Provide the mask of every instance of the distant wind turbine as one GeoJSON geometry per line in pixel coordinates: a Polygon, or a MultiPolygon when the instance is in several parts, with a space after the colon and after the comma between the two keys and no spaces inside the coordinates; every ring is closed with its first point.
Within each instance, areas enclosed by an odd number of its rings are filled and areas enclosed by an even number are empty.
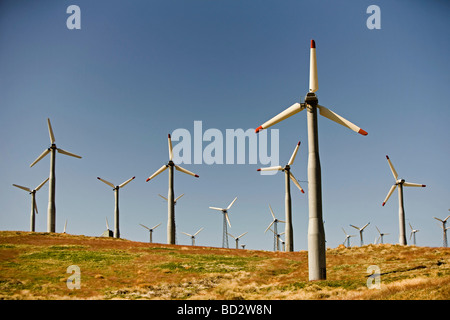
{"type": "Polygon", "coordinates": [[[281,235],[285,234],[285,232],[279,233],[276,232],[270,228],[269,230],[273,233],[275,238],[276,238],[277,245],[276,247],[276,251],[279,251],[280,247],[279,249],[279,242],[282,241],[282,247],[282,251],[285,251],[285,241],[283,241],[281,239],[281,235]]]}
{"type": "Polygon", "coordinates": [[[360,234],[360,244],[362,247],[364,243],[363,242],[363,232],[366,227],[370,224],[370,222],[368,223],[361,228],[355,226],[350,224],[350,226],[351,226],[358,230],[360,234]]]}
{"type": "Polygon", "coordinates": [[[237,197],[235,197],[235,199],[231,202],[227,208],[222,208],[212,207],[208,207],[211,209],[221,211],[223,215],[223,229],[222,244],[222,248],[227,248],[229,247],[228,242],[228,238],[227,233],[228,235],[227,228],[227,222],[230,227],[231,227],[231,224],[228,215],[228,211],[232,206],[237,199],[237,197]]]}
{"type": "Polygon", "coordinates": [[[172,143],[170,134],[168,134],[169,162],[164,165],[150,176],[146,181],[149,181],[167,169],[169,169],[168,197],[168,213],[167,236],[167,244],[176,244],[176,236],[175,213],[174,188],[174,168],[179,171],[198,178],[198,175],[183,168],[175,164],[172,159],[173,159],[172,143]]]}
{"type": "Polygon", "coordinates": [[[35,213],[38,214],[38,211],[35,196],[36,192],[50,179],[48,178],[42,182],[39,186],[32,190],[30,188],[21,186],[19,185],[14,184],[12,185],[16,187],[24,190],[30,193],[31,195],[31,207],[30,226],[30,231],[33,232],[35,231],[35,213]]]}
{"type": "Polygon", "coordinates": [[[200,228],[197,232],[192,235],[188,233],[182,232],[184,234],[190,237],[192,241],[192,246],[195,246],[195,238],[199,232],[203,230],[205,228],[201,227],[203,228],[200,228]]]}
{"type": "Polygon", "coordinates": [[[274,251],[278,251],[280,250],[279,241],[279,237],[277,237],[278,233],[278,230],[277,225],[279,222],[284,223],[285,223],[285,221],[277,219],[275,216],[271,207],[269,203],[269,205],[270,211],[273,219],[272,221],[266,229],[264,233],[266,233],[270,229],[273,224],[274,228],[274,251]]]}
{"type": "Polygon", "coordinates": [[[122,188],[134,179],[135,179],[134,175],[133,177],[127,180],[121,184],[116,186],[114,184],[99,177],[96,178],[109,186],[113,188],[115,200],[114,222],[114,238],[120,238],[119,223],[119,189],[122,188]]]}
{"type": "Polygon", "coordinates": [[[49,153],[50,153],[50,164],[49,187],[49,194],[48,211],[47,232],[55,232],[56,215],[55,196],[55,189],[56,179],[55,172],[56,150],[59,153],[77,158],[81,158],[82,157],[77,155],[56,147],[54,134],[51,125],[49,117],[47,121],[49,133],[50,138],[51,146],[44,151],[34,162],[29,165],[32,167],[49,153]]]}
{"type": "Polygon", "coordinates": [[[280,166],[269,167],[257,169],[257,171],[268,171],[277,170],[285,172],[285,223],[286,245],[287,251],[292,251],[294,250],[292,218],[292,209],[290,189],[290,181],[292,180],[302,193],[304,192],[299,183],[290,171],[300,146],[300,140],[297,144],[289,161],[284,167],[280,166]]]}
{"type": "Polygon", "coordinates": [[[233,238],[235,239],[236,245],[236,249],[238,249],[238,245],[240,238],[241,238],[246,234],[249,232],[244,232],[244,233],[236,237],[232,235],[229,232],[228,235],[229,235],[233,238]]]}
{"type": "Polygon", "coordinates": [[[113,231],[109,229],[109,224],[107,218],[108,217],[105,217],[106,223],[106,227],[107,229],[102,233],[101,237],[113,237],[113,231]]]}
{"type": "Polygon", "coordinates": [[[443,247],[447,247],[447,231],[448,227],[446,228],[447,219],[450,217],[450,215],[443,220],[439,219],[440,218],[434,217],[434,218],[442,223],[443,235],[443,247]]]}
{"type": "Polygon", "coordinates": [[[381,233],[381,231],[376,227],[377,230],[380,235],[377,239],[376,243],[377,242],[378,242],[379,239],[380,241],[380,243],[383,244],[383,236],[388,235],[390,234],[388,233],[381,233]]]}
{"type": "Polygon", "coordinates": [[[160,223],[155,226],[151,228],[149,228],[146,226],[142,224],[139,224],[143,227],[149,230],[150,237],[150,241],[148,242],[153,243],[152,238],[152,234],[154,230],[155,229],[162,223],[160,223]]]}
{"type": "Polygon", "coordinates": [[[354,235],[348,235],[344,229],[343,227],[342,229],[343,231],[346,236],[346,237],[343,243],[345,246],[346,241],[347,243],[346,247],[350,247],[350,238],[356,236],[354,235]]]}
{"type": "Polygon", "coordinates": [[[318,104],[318,99],[315,93],[318,89],[318,79],[315,41],[311,39],[310,56],[309,91],[306,96],[304,103],[296,103],[291,106],[257,128],[256,132],[266,129],[306,109],[307,113],[308,141],[309,154],[308,161],[308,194],[309,214],[308,237],[308,264],[309,280],[326,280],[326,253],[325,234],[323,224],[322,207],[321,169],[319,156],[317,115],[319,110],[321,115],[362,135],[367,135],[367,132],[325,107],[318,104]]]}
{"type": "Polygon", "coordinates": [[[413,238],[413,245],[416,245],[416,236],[415,234],[420,230],[416,229],[413,229],[412,225],[409,222],[410,229],[411,227],[410,239],[411,241],[411,235],[413,238]]]}
{"type": "MultiPolygon", "coordinates": [[[[174,205],[176,205],[177,201],[185,194],[183,194],[179,196],[174,200],[174,205]]],[[[158,194],[160,197],[167,201],[169,200],[165,197],[159,194],[158,194]]]]}
{"type": "Polygon", "coordinates": [[[405,226],[405,216],[403,196],[403,186],[410,187],[426,187],[426,185],[414,183],[407,182],[403,179],[398,179],[398,175],[387,154],[386,157],[395,180],[395,184],[390,189],[387,196],[383,202],[382,206],[384,206],[395,189],[398,185],[399,207],[399,244],[403,245],[407,245],[405,226]]]}
{"type": "Polygon", "coordinates": [[[67,225],[68,220],[66,219],[63,232],[65,234],[66,233],[67,225]]]}

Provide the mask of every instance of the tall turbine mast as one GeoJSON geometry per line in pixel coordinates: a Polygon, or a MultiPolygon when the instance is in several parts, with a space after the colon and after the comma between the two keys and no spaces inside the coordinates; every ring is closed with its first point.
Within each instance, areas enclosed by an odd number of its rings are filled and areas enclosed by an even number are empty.
{"type": "Polygon", "coordinates": [[[169,169],[169,187],[167,201],[168,199],[168,213],[167,236],[167,244],[175,244],[176,242],[175,210],[174,187],[174,168],[179,171],[198,178],[198,175],[185,169],[178,165],[173,162],[173,155],[171,137],[169,133],[168,135],[169,161],[168,163],[164,165],[150,176],[146,181],[149,181],[167,169],[169,169]]]}
{"type": "Polygon", "coordinates": [[[317,118],[317,108],[321,115],[354,131],[363,135],[367,135],[367,132],[330,110],[318,104],[318,99],[315,93],[318,89],[317,63],[316,56],[316,48],[315,41],[311,39],[310,59],[309,91],[305,98],[305,103],[296,103],[260,126],[255,130],[258,132],[271,126],[307,108],[308,142],[309,155],[308,158],[308,188],[309,210],[308,241],[308,254],[309,280],[322,280],[326,279],[326,257],[325,236],[323,224],[322,209],[321,176],[321,172],[319,156],[317,118]]]}
{"type": "Polygon", "coordinates": [[[54,134],[52,128],[49,117],[47,121],[49,133],[50,138],[51,146],[45,150],[43,152],[34,162],[29,165],[32,167],[49,153],[50,153],[50,164],[49,187],[49,192],[48,213],[47,228],[47,232],[55,232],[56,216],[55,196],[56,182],[55,167],[56,155],[56,151],[59,153],[77,158],[81,158],[82,157],[77,155],[56,147],[54,134]]]}

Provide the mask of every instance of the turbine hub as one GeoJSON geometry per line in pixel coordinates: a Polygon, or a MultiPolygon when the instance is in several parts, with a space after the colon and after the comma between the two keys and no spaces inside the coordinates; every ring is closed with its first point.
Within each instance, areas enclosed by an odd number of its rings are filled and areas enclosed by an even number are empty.
{"type": "Polygon", "coordinates": [[[315,93],[313,92],[308,92],[305,98],[305,103],[312,106],[316,106],[318,103],[318,99],[315,93]]]}

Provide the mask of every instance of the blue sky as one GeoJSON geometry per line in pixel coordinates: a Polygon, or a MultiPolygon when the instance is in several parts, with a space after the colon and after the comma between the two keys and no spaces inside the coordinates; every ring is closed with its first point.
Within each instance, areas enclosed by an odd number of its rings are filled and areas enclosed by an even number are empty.
{"type": "MultiPolygon", "coordinates": [[[[442,231],[433,216],[444,218],[449,214],[449,104],[447,96],[450,77],[449,3],[445,1],[197,1],[2,1],[0,5],[0,137],[0,230],[29,230],[30,197],[12,184],[35,187],[49,175],[49,157],[44,159],[32,168],[28,167],[49,144],[46,118],[51,118],[57,146],[84,157],[77,159],[58,154],[56,162],[56,230],[61,233],[67,218],[69,233],[96,236],[105,231],[105,216],[113,226],[114,199],[112,190],[96,179],[97,175],[116,184],[136,176],[120,193],[121,237],[137,241],[148,241],[148,233],[139,223],[151,226],[162,223],[152,236],[155,242],[166,243],[167,205],[157,194],[167,195],[167,171],[148,183],[144,181],[168,160],[167,134],[181,127],[193,133],[194,121],[202,121],[203,129],[216,128],[225,134],[226,129],[253,129],[305,96],[308,88],[310,39],[316,39],[320,103],[369,132],[365,137],[319,116],[319,144],[322,173],[323,208],[327,245],[334,248],[345,240],[341,227],[351,234],[357,234],[348,224],[361,225],[371,222],[364,234],[365,243],[373,242],[378,235],[375,226],[387,234],[385,242],[398,243],[398,195],[394,193],[384,208],[381,204],[394,181],[385,156],[389,155],[399,175],[408,181],[426,184],[426,188],[404,188],[406,220],[419,230],[417,241],[418,245],[439,246],[442,242],[442,231]],[[68,30],[66,9],[71,3],[81,7],[81,30],[68,30]],[[381,30],[368,30],[366,8],[373,3],[381,8],[381,30]]],[[[233,236],[249,231],[241,241],[250,249],[272,249],[272,236],[263,232],[270,222],[269,202],[279,219],[284,217],[284,175],[262,176],[256,171],[263,164],[181,164],[200,176],[199,180],[176,171],[175,176],[175,195],[186,194],[176,205],[177,242],[190,245],[190,239],[180,232],[195,233],[201,226],[206,228],[197,236],[196,245],[221,246],[222,218],[208,206],[226,207],[237,195],[237,200],[230,212],[233,236]]],[[[302,142],[292,171],[298,180],[307,181],[307,148],[306,115],[304,111],[270,128],[279,130],[281,165],[288,161],[297,142],[302,142]]],[[[300,182],[307,193],[302,195],[292,184],[294,250],[306,250],[308,217],[307,182],[300,182]]],[[[47,184],[36,194],[39,213],[36,220],[36,231],[46,231],[48,191],[47,184]]]]}

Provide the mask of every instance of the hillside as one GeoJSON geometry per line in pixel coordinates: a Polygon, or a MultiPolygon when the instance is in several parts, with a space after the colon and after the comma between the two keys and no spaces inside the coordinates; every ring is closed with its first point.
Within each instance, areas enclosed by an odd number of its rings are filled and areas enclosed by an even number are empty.
{"type": "Polygon", "coordinates": [[[342,246],[327,250],[327,281],[308,282],[307,252],[277,252],[207,247],[154,244],[118,239],[57,234],[10,231],[0,231],[0,299],[267,299],[271,300],[292,299],[450,299],[450,248],[437,248],[393,245],[386,244],[347,248],[342,246]],[[378,265],[381,273],[381,289],[367,289],[368,274],[367,269],[370,265],[378,265]],[[66,282],[71,275],[66,270],[71,265],[77,265],[80,270],[80,289],[68,289],[66,282]]]}

